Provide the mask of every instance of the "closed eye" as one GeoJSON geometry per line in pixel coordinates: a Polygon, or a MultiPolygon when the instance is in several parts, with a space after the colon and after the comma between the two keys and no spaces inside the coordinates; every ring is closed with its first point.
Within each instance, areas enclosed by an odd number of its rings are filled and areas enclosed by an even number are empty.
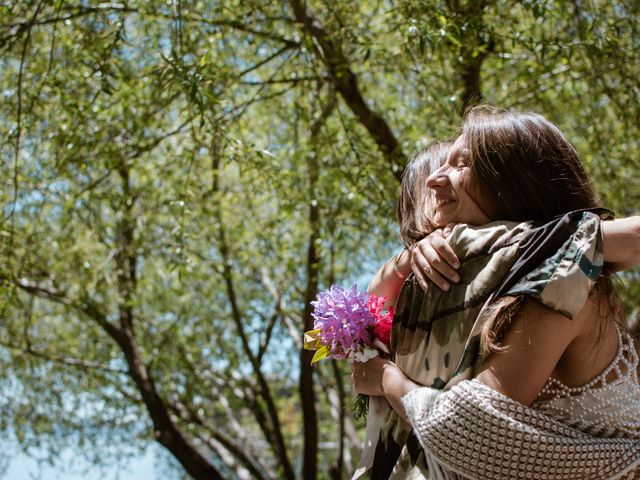
{"type": "Polygon", "coordinates": [[[461,155],[451,159],[449,163],[449,164],[452,168],[461,169],[466,168],[470,165],[468,165],[468,161],[466,157],[461,155]]]}

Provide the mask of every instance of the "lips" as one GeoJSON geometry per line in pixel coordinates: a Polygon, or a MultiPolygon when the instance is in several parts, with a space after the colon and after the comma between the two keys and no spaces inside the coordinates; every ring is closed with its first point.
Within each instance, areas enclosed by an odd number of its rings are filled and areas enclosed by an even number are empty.
{"type": "Polygon", "coordinates": [[[455,200],[451,198],[446,197],[442,197],[436,196],[435,198],[436,208],[441,207],[446,204],[453,203],[455,200]]]}

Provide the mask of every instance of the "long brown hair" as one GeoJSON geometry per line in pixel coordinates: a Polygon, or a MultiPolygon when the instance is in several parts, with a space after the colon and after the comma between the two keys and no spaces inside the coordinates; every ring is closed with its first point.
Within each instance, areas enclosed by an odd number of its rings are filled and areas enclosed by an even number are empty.
{"type": "Polygon", "coordinates": [[[574,210],[599,206],[595,193],[576,150],[555,125],[539,114],[507,111],[485,106],[471,108],[465,115],[462,133],[471,158],[471,172],[479,190],[477,197],[483,209],[491,219],[518,221],[547,221],[558,215],[574,210]]]}
{"type": "Polygon", "coordinates": [[[437,228],[432,221],[434,207],[432,203],[432,194],[427,186],[427,178],[445,162],[453,142],[442,141],[433,143],[413,154],[408,163],[403,173],[400,191],[396,208],[396,214],[400,229],[400,236],[405,247],[410,248],[419,241],[437,228]]]}
{"type": "MultiPolygon", "coordinates": [[[[464,145],[469,149],[471,175],[476,200],[492,220],[525,221],[550,221],[555,217],[573,210],[592,208],[600,206],[591,183],[576,150],[555,125],[538,114],[507,111],[481,105],[467,111],[464,118],[462,132],[464,145]]],[[[498,300],[493,307],[492,321],[488,322],[481,336],[482,353],[499,350],[499,342],[507,329],[512,317],[518,312],[522,304],[522,298],[512,297],[498,300]]],[[[604,319],[611,316],[615,318],[619,316],[619,305],[609,273],[606,269],[593,286],[599,300],[600,336],[605,325],[604,319]]]]}

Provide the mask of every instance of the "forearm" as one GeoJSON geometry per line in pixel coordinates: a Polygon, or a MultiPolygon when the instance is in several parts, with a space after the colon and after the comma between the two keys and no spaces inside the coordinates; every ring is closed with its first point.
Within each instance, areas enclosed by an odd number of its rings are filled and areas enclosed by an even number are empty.
{"type": "Polygon", "coordinates": [[[434,390],[420,385],[403,376],[404,378],[399,377],[390,382],[383,382],[382,386],[384,395],[390,405],[396,413],[406,421],[412,423],[404,407],[403,400],[410,393],[419,388],[424,388],[428,390],[434,390]]]}
{"type": "Polygon", "coordinates": [[[640,265],[640,215],[617,220],[602,222],[604,241],[603,248],[605,261],[616,271],[620,271],[640,265]]]}
{"type": "Polygon", "coordinates": [[[369,293],[386,297],[385,307],[395,306],[396,301],[404,280],[411,272],[410,256],[408,250],[404,250],[391,258],[380,268],[371,281],[368,288],[369,293]]]}

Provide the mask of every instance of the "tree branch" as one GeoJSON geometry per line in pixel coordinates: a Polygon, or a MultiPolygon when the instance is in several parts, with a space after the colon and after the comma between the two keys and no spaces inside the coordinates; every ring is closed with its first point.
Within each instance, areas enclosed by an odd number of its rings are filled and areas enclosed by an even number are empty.
{"type": "Polygon", "coordinates": [[[0,340],[0,346],[14,350],[39,358],[56,363],[79,368],[86,370],[99,370],[106,373],[129,374],[126,370],[119,369],[111,367],[105,364],[102,364],[72,357],[62,357],[48,354],[48,353],[35,350],[30,345],[24,346],[0,340]]]}
{"type": "Polygon", "coordinates": [[[280,317],[280,305],[277,305],[274,309],[274,311],[271,316],[267,323],[263,339],[261,341],[257,355],[257,360],[260,365],[262,363],[262,359],[267,350],[269,343],[271,339],[274,328],[277,322],[280,317]]]}
{"type": "MultiPolygon", "coordinates": [[[[38,15],[45,1],[41,0],[38,4],[34,13],[30,20],[26,23],[25,28],[27,32],[21,53],[17,83],[17,118],[16,135],[14,159],[13,180],[13,200],[11,210],[0,223],[14,217],[18,201],[19,185],[18,175],[22,130],[22,87],[25,61],[28,48],[30,41],[32,28],[36,21],[38,15]]],[[[13,241],[13,233],[14,229],[12,228],[12,233],[10,239],[10,245],[13,241]]]]}
{"type": "MultiPolygon", "coordinates": [[[[188,405],[176,398],[173,402],[169,401],[169,406],[181,419],[187,423],[193,423],[208,431],[212,438],[232,454],[239,462],[243,466],[253,475],[253,478],[260,480],[269,480],[263,474],[267,469],[257,461],[246,454],[247,448],[246,443],[242,444],[238,443],[229,436],[217,429],[207,422],[188,405]]],[[[210,441],[211,439],[200,437],[203,440],[214,450],[215,446],[210,441]]],[[[246,438],[241,439],[241,442],[247,442],[246,438]]]]}
{"type": "Polygon", "coordinates": [[[382,116],[370,108],[364,98],[357,83],[357,77],[350,67],[350,63],[339,44],[336,36],[330,34],[313,15],[302,0],[289,0],[290,5],[304,32],[314,40],[314,50],[316,54],[326,67],[335,89],[342,97],[353,113],[367,130],[383,153],[397,179],[400,180],[407,159],[399,142],[382,116]]]}
{"type": "MultiPolygon", "coordinates": [[[[120,13],[145,15],[149,18],[159,18],[170,21],[175,21],[179,19],[184,22],[197,23],[207,26],[216,27],[226,27],[262,38],[282,43],[292,48],[300,46],[299,42],[271,32],[262,31],[249,26],[238,20],[222,19],[207,19],[194,13],[181,15],[143,11],[139,9],[116,3],[104,3],[97,6],[86,6],[76,5],[68,6],[61,15],[49,17],[33,22],[32,26],[48,25],[75,19],[99,13],[120,13]]],[[[30,25],[29,21],[9,25],[16,31],[0,38],[0,49],[4,47],[10,40],[19,38],[30,25]]]]}
{"type": "MultiPolygon", "coordinates": [[[[312,307],[311,302],[317,297],[318,291],[319,273],[321,261],[320,253],[317,247],[320,236],[320,208],[316,200],[316,191],[320,170],[318,157],[314,152],[307,156],[308,180],[308,196],[310,200],[308,218],[310,232],[307,244],[307,258],[306,267],[307,283],[304,296],[304,309],[302,315],[304,332],[313,329],[312,307]]],[[[300,355],[299,389],[302,407],[304,431],[303,461],[302,474],[304,479],[315,479],[317,475],[318,425],[316,406],[316,400],[311,362],[313,355],[311,351],[301,348],[300,355]]],[[[337,102],[334,91],[330,89],[328,102],[322,109],[320,116],[310,127],[310,142],[313,146],[322,128],[334,110],[337,102]]]]}
{"type": "Polygon", "coordinates": [[[285,45],[277,51],[271,55],[255,64],[247,68],[238,74],[238,77],[241,77],[255,70],[268,63],[272,60],[283,54],[285,52],[293,48],[293,46],[289,45],[285,45]]]}
{"type": "Polygon", "coordinates": [[[5,279],[12,283],[20,289],[34,296],[59,304],[71,307],[86,315],[100,326],[116,341],[122,336],[122,332],[113,324],[107,320],[106,315],[101,308],[88,298],[84,298],[82,302],[75,301],[68,296],[64,291],[51,287],[40,285],[26,278],[17,279],[4,277],[5,279]]]}
{"type": "Polygon", "coordinates": [[[134,294],[137,288],[137,260],[135,244],[135,219],[133,211],[135,202],[131,192],[129,167],[123,160],[118,167],[118,172],[121,178],[122,190],[122,210],[116,226],[117,251],[115,257],[117,272],[117,286],[119,295],[118,310],[121,332],[118,342],[128,364],[131,376],[138,388],[152,420],[157,441],[170,450],[186,471],[196,479],[209,479],[222,480],[220,473],[186,438],[170,417],[166,404],[158,392],[151,373],[143,361],[134,333],[134,294]]]}
{"type": "Polygon", "coordinates": [[[276,84],[287,84],[296,85],[299,83],[310,81],[315,81],[324,80],[320,76],[310,75],[309,76],[305,76],[286,78],[266,80],[254,81],[249,81],[245,80],[238,82],[242,85],[253,86],[260,86],[276,84]]]}
{"type": "MultiPolygon", "coordinates": [[[[87,297],[81,301],[74,301],[63,292],[51,287],[45,287],[24,279],[11,282],[21,289],[33,295],[53,302],[72,307],[82,312],[101,326],[116,342],[122,351],[129,368],[129,375],[135,383],[152,420],[157,440],[169,450],[183,466],[187,472],[197,479],[208,480],[223,480],[218,471],[192,446],[188,442],[172,421],[164,404],[157,391],[152,377],[141,359],[140,353],[128,320],[121,320],[122,330],[109,322],[101,308],[87,297]]],[[[126,305],[120,307],[126,309],[126,305]]]]}
{"type": "Polygon", "coordinates": [[[274,308],[266,327],[264,336],[260,344],[258,353],[257,355],[258,363],[261,363],[263,357],[268,347],[274,328],[282,314],[283,301],[282,297],[275,284],[271,278],[266,268],[263,266],[259,269],[261,282],[271,295],[275,303],[274,308]]]}
{"type": "MultiPolygon", "coordinates": [[[[218,226],[217,235],[218,244],[222,259],[223,276],[232,313],[232,318],[239,336],[243,352],[251,364],[258,383],[260,393],[265,403],[271,425],[273,448],[283,470],[284,477],[288,480],[295,480],[295,475],[288,454],[281,428],[277,410],[269,385],[261,370],[257,357],[252,351],[244,327],[243,316],[238,305],[231,265],[230,250],[226,238],[221,209],[218,204],[214,210],[214,215],[218,226]]],[[[212,190],[215,192],[219,191],[218,179],[219,173],[219,159],[214,152],[213,157],[213,181],[212,190]]]]}

